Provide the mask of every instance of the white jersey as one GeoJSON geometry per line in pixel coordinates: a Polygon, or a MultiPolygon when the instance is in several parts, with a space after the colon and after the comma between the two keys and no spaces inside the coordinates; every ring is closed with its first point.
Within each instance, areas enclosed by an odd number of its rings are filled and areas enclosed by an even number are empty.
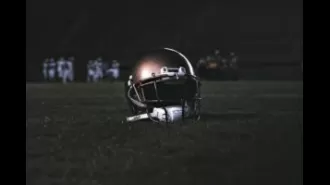
{"type": "Polygon", "coordinates": [[[47,80],[48,74],[48,65],[47,61],[44,61],[43,64],[43,70],[42,71],[44,79],[47,80]]]}
{"type": "Polygon", "coordinates": [[[97,77],[102,79],[103,77],[103,66],[102,62],[96,61],[95,60],[96,72],[97,77]]]}
{"type": "MultiPolygon", "coordinates": [[[[62,65],[61,68],[62,66],[62,81],[65,85],[69,79],[70,80],[71,80],[71,76],[70,65],[71,62],[67,60],[65,60],[62,65]]],[[[72,65],[71,66],[72,68],[72,65]]]]}
{"type": "Polygon", "coordinates": [[[96,67],[95,62],[88,62],[87,67],[87,81],[90,82],[95,82],[96,80],[96,67]]]}
{"type": "Polygon", "coordinates": [[[73,71],[73,68],[72,61],[68,61],[69,69],[71,71],[73,71]]]}
{"type": "Polygon", "coordinates": [[[118,79],[119,75],[120,71],[119,73],[119,68],[120,64],[117,62],[113,62],[110,69],[107,70],[107,72],[111,74],[114,79],[118,79]]]}
{"type": "Polygon", "coordinates": [[[49,77],[52,81],[55,77],[56,67],[56,63],[53,61],[48,64],[48,69],[49,77]]]}
{"type": "Polygon", "coordinates": [[[69,70],[70,72],[69,77],[70,81],[73,81],[74,75],[73,62],[71,61],[70,60],[68,64],[69,66],[69,70]]]}
{"type": "Polygon", "coordinates": [[[70,70],[70,66],[69,61],[65,60],[67,61],[64,61],[61,67],[62,67],[62,71],[69,71],[70,70]]]}
{"type": "Polygon", "coordinates": [[[57,68],[58,76],[61,78],[63,75],[62,64],[63,66],[64,62],[63,60],[58,60],[57,63],[57,68]]]}
{"type": "Polygon", "coordinates": [[[94,64],[96,69],[98,70],[102,70],[102,62],[95,61],[94,64]]]}
{"type": "Polygon", "coordinates": [[[63,61],[61,60],[59,60],[55,63],[57,63],[57,71],[60,71],[62,69],[61,66],[63,63],[63,61]]]}
{"type": "Polygon", "coordinates": [[[112,68],[117,69],[121,66],[120,65],[118,62],[114,62],[112,65],[112,68]]]}
{"type": "Polygon", "coordinates": [[[56,63],[53,61],[49,63],[48,66],[48,70],[54,70],[55,72],[56,67],[56,63]]]}

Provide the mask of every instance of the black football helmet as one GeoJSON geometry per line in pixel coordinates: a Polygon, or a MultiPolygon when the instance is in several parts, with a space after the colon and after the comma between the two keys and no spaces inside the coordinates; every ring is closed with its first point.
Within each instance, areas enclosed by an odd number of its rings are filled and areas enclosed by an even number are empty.
{"type": "Polygon", "coordinates": [[[130,110],[134,116],[127,118],[127,121],[132,121],[144,119],[148,119],[154,122],[162,122],[173,123],[176,121],[183,119],[183,120],[191,118],[198,121],[200,117],[201,95],[200,88],[201,84],[199,79],[196,75],[191,63],[182,53],[170,48],[162,48],[146,52],[139,57],[127,82],[125,82],[125,94],[130,110]]]}

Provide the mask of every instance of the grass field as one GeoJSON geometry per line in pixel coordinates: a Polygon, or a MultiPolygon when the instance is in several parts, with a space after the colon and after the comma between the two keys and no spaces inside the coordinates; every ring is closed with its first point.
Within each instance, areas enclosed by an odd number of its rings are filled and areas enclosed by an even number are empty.
{"type": "Polygon", "coordinates": [[[266,81],[256,82],[240,81],[242,82],[203,82],[202,93],[203,99],[201,121],[195,124],[173,125],[167,130],[164,126],[142,122],[129,126],[120,122],[129,113],[123,94],[123,83],[83,84],[71,84],[67,85],[57,84],[26,84],[27,113],[26,120],[26,170],[27,184],[36,185],[62,184],[101,185],[129,185],[133,184],[150,185],[184,184],[195,185],[227,185],[232,184],[243,185],[297,185],[302,183],[303,102],[303,82],[270,82],[266,81]]]}

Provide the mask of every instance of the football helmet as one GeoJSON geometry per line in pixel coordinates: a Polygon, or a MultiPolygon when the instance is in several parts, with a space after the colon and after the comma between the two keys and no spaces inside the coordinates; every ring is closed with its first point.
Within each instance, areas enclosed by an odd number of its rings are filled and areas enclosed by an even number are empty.
{"type": "Polygon", "coordinates": [[[125,83],[125,96],[133,116],[127,117],[125,121],[129,122],[146,119],[155,122],[160,122],[173,123],[179,120],[192,119],[199,120],[200,116],[201,97],[201,93],[200,89],[201,83],[194,70],[189,60],[180,52],[170,48],[163,48],[159,49],[156,49],[146,52],[139,56],[137,61],[129,78],[125,83]]]}

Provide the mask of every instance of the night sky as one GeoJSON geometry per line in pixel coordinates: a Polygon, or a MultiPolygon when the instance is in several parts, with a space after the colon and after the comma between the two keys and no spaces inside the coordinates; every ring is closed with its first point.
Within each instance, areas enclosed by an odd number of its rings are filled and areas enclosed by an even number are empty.
{"type": "MultiPolygon", "coordinates": [[[[216,48],[220,49],[221,54],[226,55],[231,51],[236,51],[242,61],[260,61],[269,62],[284,61],[291,62],[299,59],[301,55],[302,35],[302,1],[294,0],[261,0],[241,1],[237,0],[216,2],[212,1],[203,1],[194,3],[187,1],[99,1],[83,1],[73,0],[69,1],[59,0],[55,1],[41,0],[27,0],[26,28],[27,46],[26,45],[27,80],[39,79],[41,64],[44,58],[52,56],[58,58],[59,56],[74,55],[77,59],[75,64],[76,70],[84,68],[88,60],[102,55],[105,60],[119,59],[125,67],[132,63],[134,53],[146,49],[165,46],[175,48],[183,52],[194,61],[200,57],[210,53],[216,48]]],[[[77,75],[81,77],[84,72],[80,70],[77,75]]]]}

